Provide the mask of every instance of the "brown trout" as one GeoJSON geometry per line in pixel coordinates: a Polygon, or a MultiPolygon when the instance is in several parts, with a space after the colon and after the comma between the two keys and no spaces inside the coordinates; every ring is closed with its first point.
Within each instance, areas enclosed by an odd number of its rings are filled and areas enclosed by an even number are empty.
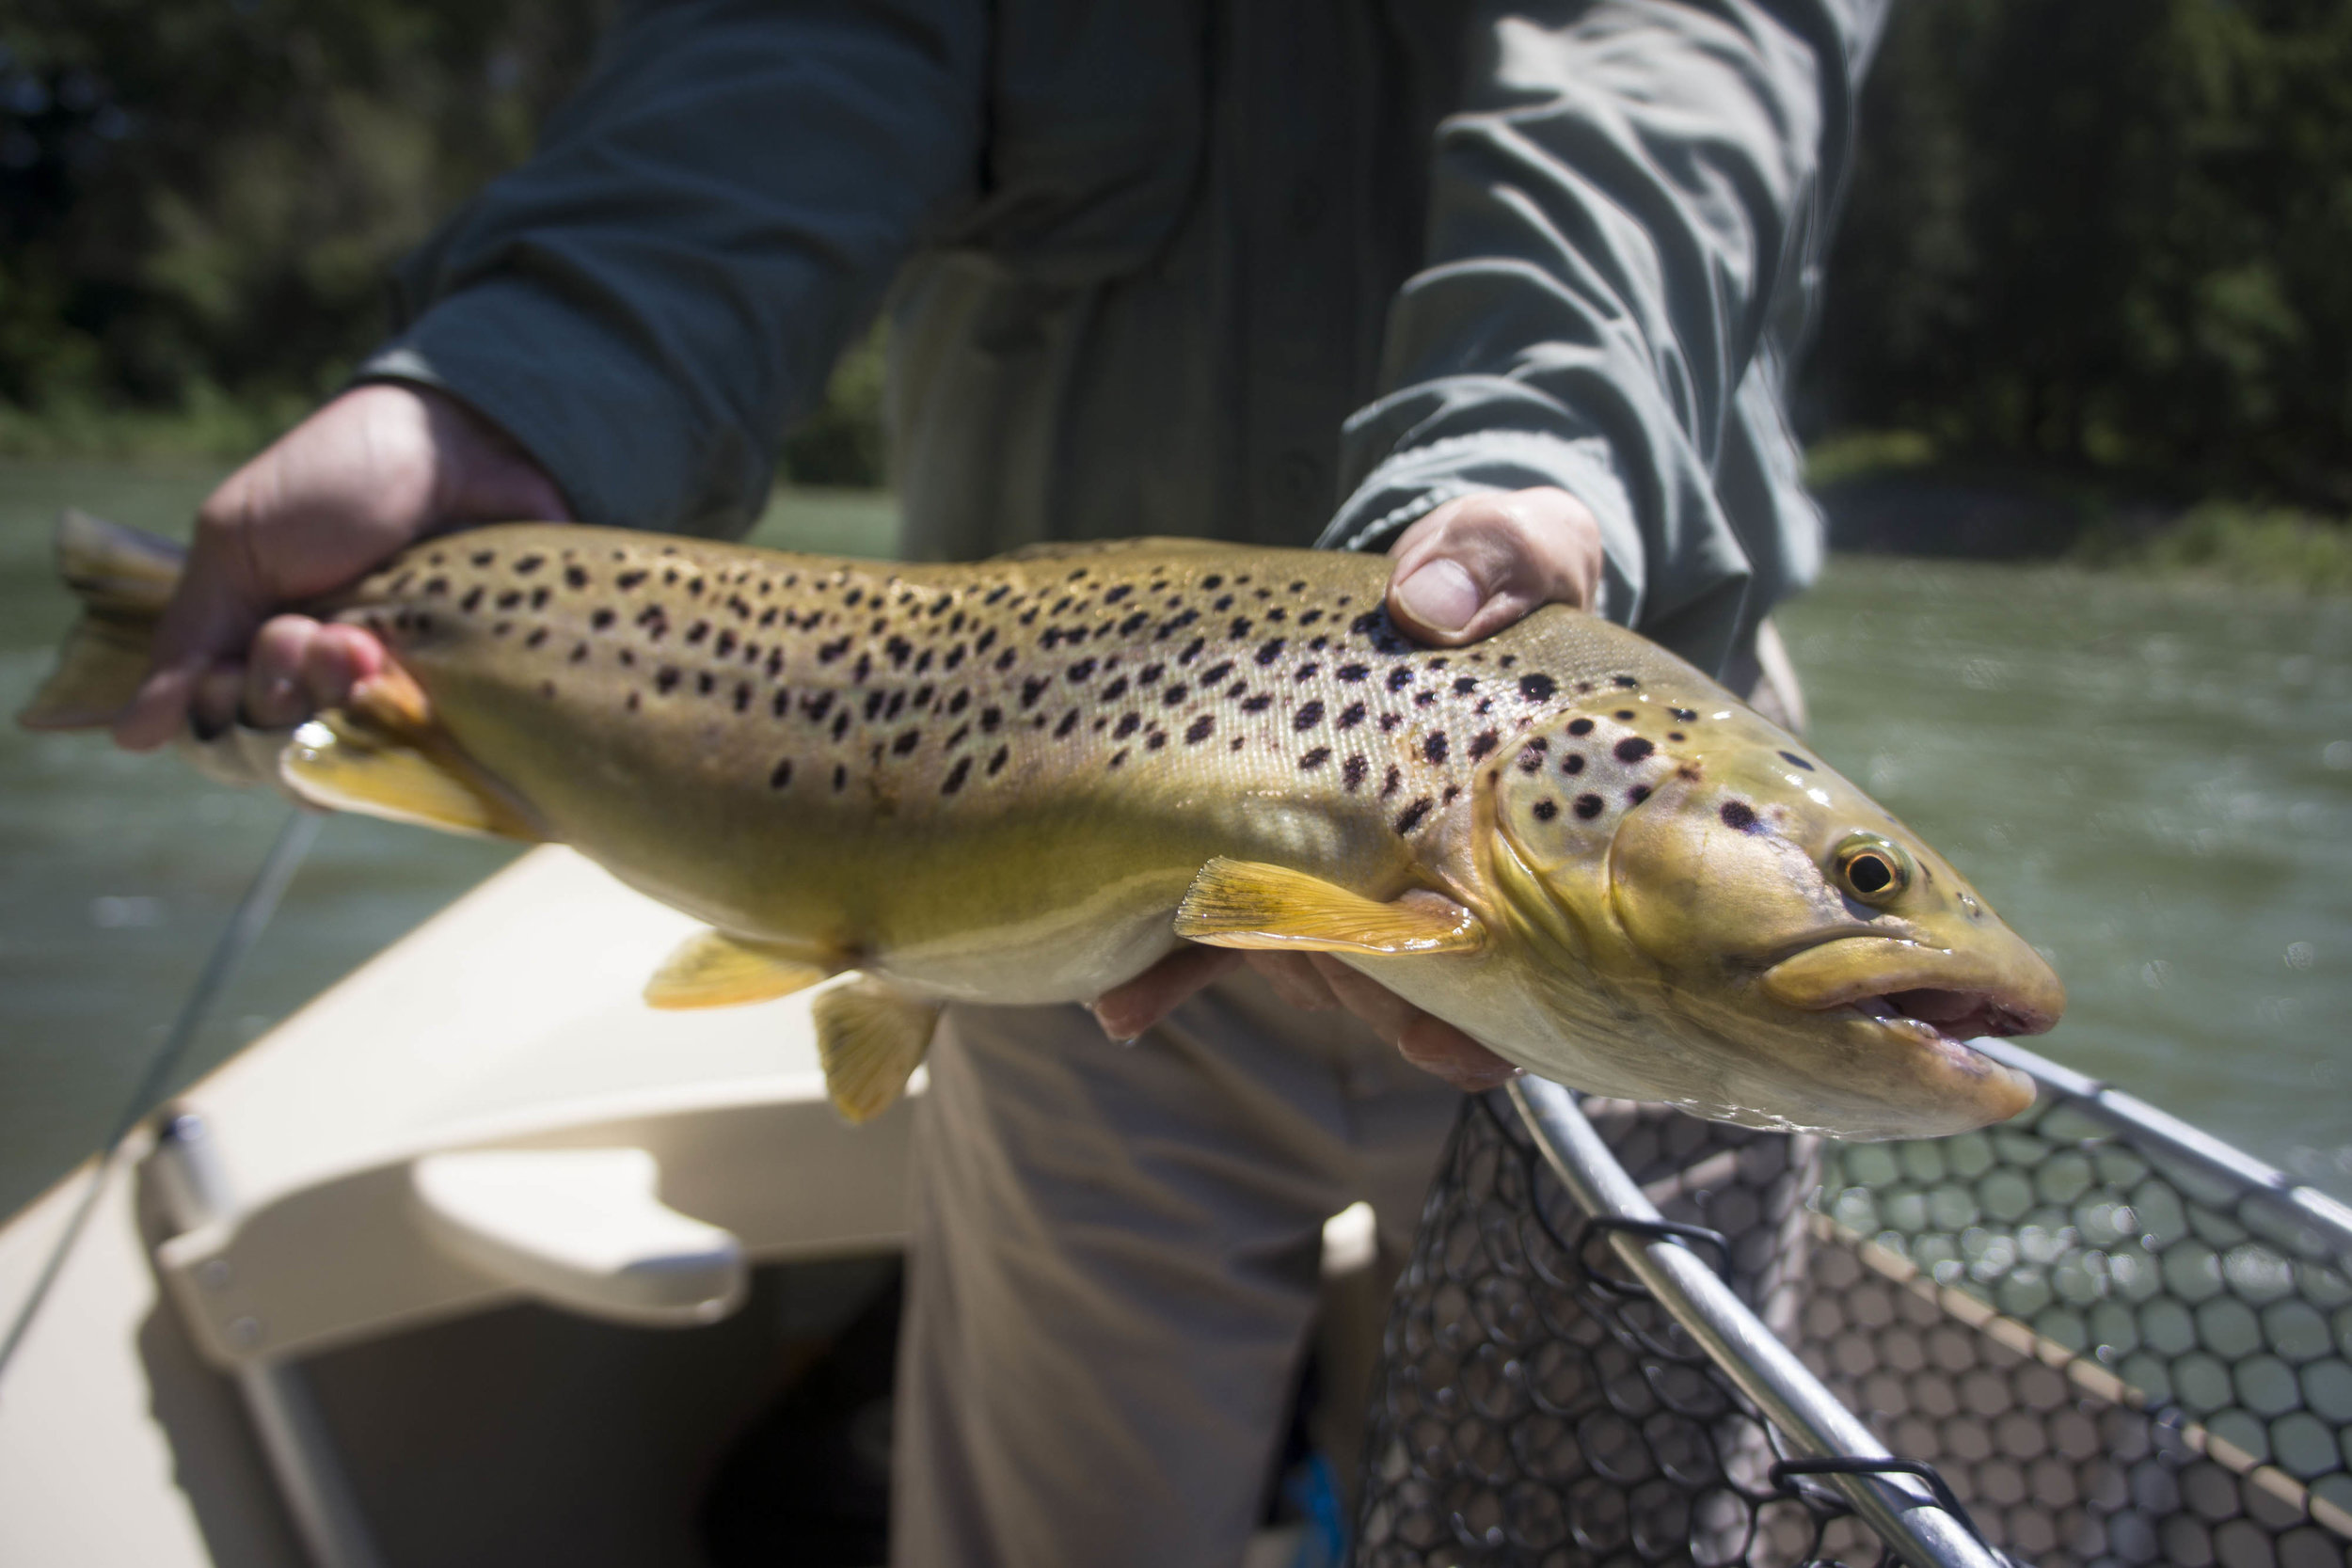
{"type": "MultiPolygon", "coordinates": [[[[973,564],[898,564],[810,557],[587,528],[519,523],[433,539],[312,610],[381,638],[395,670],[294,736],[279,764],[284,782],[315,804],[573,847],[630,885],[708,924],[648,984],[656,1006],[766,1000],[850,969],[864,976],[818,998],[819,1041],[835,1103],[858,1120],[890,1103],[922,1056],[940,1004],[1091,1001],[1184,942],[1330,953],[1530,1070],[1588,1092],[1670,1102],[1705,1117],[1861,1137],[1938,1135],[2008,1117],[2031,1102],[2030,1083],[1964,1042],[2050,1028],[2064,1006],[2058,978],[1950,864],[1807,749],[1687,663],[1606,620],[1553,606],[1470,648],[1432,650],[1403,638],[1384,612],[1385,559],[1168,540],[1049,549],[973,564]]],[[[50,728],[103,722],[135,687],[151,626],[177,574],[169,546],[78,518],[60,530],[62,562],[88,613],[23,721],[50,728]]]]}

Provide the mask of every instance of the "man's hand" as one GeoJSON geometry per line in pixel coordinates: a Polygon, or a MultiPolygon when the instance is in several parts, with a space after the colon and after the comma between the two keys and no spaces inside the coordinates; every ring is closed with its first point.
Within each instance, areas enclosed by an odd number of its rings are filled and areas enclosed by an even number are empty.
{"type": "Polygon", "coordinates": [[[428,533],[470,522],[570,517],[560,492],[549,477],[495,429],[453,400],[429,389],[402,384],[374,384],[352,389],[325,405],[227,480],[201,507],[185,573],[157,631],[153,670],[114,728],[118,743],[136,751],[163,745],[189,722],[209,733],[238,720],[258,728],[282,728],[338,702],[385,666],[382,646],[364,631],[276,611],[342,586],[428,533]]]}
{"type": "MultiPolygon", "coordinates": [[[[1418,641],[1453,647],[1486,637],[1548,602],[1588,608],[1596,598],[1603,559],[1598,525],[1587,508],[1562,490],[1547,488],[1462,498],[1435,509],[1406,531],[1390,553],[1394,562],[1386,604],[1393,620],[1418,641]]],[[[1210,981],[1246,960],[1287,1001],[1309,1010],[1346,1009],[1370,1024],[1410,1061],[1469,1092],[1490,1088],[1516,1075],[1518,1069],[1454,1026],[1435,1018],[1328,955],[1235,950],[1188,945],[1098,1000],[1093,1008],[1106,1033],[1122,1040],[1142,1033],[1210,981]]]]}

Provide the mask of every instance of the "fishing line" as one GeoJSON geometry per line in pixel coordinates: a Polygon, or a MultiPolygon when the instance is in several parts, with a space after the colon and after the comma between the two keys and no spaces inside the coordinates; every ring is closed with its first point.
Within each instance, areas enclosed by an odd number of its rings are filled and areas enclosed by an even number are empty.
{"type": "Polygon", "coordinates": [[[0,1347],[0,1379],[4,1377],[101,1197],[124,1143],[170,1080],[222,990],[260,938],[324,822],[324,815],[297,807],[291,812],[241,898],[169,1029],[141,1075],[109,1132],[64,1231],[57,1239],[0,1347]]]}

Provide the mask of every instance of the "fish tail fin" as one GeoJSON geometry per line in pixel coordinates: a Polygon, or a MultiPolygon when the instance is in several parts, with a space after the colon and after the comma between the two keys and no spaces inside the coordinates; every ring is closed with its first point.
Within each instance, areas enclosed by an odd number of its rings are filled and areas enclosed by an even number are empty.
{"type": "Polygon", "coordinates": [[[82,602],[82,615],[61,642],[55,669],[16,717],[20,726],[39,730],[72,730],[107,725],[132,700],[149,670],[153,631],[180,578],[185,551],[174,543],[68,508],[59,516],[54,542],[60,577],[82,602]]]}

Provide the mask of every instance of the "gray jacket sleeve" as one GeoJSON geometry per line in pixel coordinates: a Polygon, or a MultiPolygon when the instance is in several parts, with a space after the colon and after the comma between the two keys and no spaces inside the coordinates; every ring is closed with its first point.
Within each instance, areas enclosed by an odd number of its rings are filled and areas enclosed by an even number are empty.
{"type": "Polygon", "coordinates": [[[471,201],[403,267],[395,284],[403,330],[361,368],[363,377],[401,377],[444,388],[503,426],[550,472],[586,521],[716,534],[746,528],[765,502],[777,436],[807,401],[927,225],[969,192],[978,162],[983,8],[962,0],[657,0],[632,7],[608,37],[590,82],[549,123],[536,155],[471,201]]]}
{"type": "Polygon", "coordinates": [[[1324,543],[1375,548],[1430,508],[1465,493],[1556,484],[1580,498],[1600,519],[1608,558],[1601,610],[1716,667],[1774,599],[1811,578],[1820,556],[1820,533],[1780,410],[1781,379],[1808,318],[1831,210],[1849,160],[1859,80],[1880,29],[1885,0],[1599,0],[1575,6],[1485,5],[1470,42],[1465,106],[1439,125],[1431,189],[1429,264],[1399,294],[1387,328],[1380,397],[1348,422],[1342,450],[1349,494],[1324,543]]]}

